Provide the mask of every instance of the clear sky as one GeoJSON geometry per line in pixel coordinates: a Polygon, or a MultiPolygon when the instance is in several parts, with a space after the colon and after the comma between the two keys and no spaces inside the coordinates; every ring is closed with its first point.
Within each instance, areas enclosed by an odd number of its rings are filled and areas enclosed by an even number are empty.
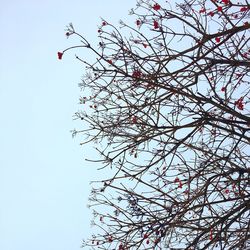
{"type": "Polygon", "coordinates": [[[71,21],[77,30],[92,41],[98,43],[97,36],[97,26],[101,23],[100,16],[114,23],[118,23],[119,19],[128,20],[128,10],[136,5],[136,0],[66,0],[0,0],[0,25],[1,29],[0,66],[0,197],[0,250],[75,250],[80,248],[82,238],[86,237],[90,230],[90,212],[86,206],[90,190],[89,181],[98,177],[95,165],[84,162],[85,157],[90,155],[95,156],[90,147],[81,148],[79,144],[80,138],[72,139],[70,131],[79,125],[72,120],[73,113],[79,109],[78,98],[81,94],[78,84],[83,74],[83,67],[74,58],[75,51],[64,56],[62,61],[57,60],[57,52],[75,43],[65,38],[65,26],[71,21]]]}

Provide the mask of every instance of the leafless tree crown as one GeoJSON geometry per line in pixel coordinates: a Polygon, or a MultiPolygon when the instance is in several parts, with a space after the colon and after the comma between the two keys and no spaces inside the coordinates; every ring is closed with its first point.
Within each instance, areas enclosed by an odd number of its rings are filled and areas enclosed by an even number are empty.
{"type": "Polygon", "coordinates": [[[87,67],[81,85],[84,95],[80,99],[81,110],[75,114],[75,119],[84,120],[86,129],[73,131],[74,135],[79,133],[84,135],[83,143],[94,142],[100,157],[96,161],[102,164],[105,171],[110,173],[110,177],[94,183],[90,199],[90,206],[94,208],[93,237],[83,242],[83,246],[92,249],[235,249],[247,249],[250,242],[250,178],[250,159],[249,72],[250,62],[249,25],[250,4],[246,1],[223,0],[219,1],[189,0],[175,1],[160,1],[138,0],[135,8],[130,12],[133,23],[129,25],[121,21],[118,28],[103,19],[97,32],[100,42],[96,45],[90,44],[87,39],[77,32],[70,23],[66,35],[79,37],[79,44],[71,47],[61,53],[61,58],[66,51],[77,48],[80,55],[81,47],[93,52],[93,61],[87,61],[79,55],[75,57],[87,67]]]}

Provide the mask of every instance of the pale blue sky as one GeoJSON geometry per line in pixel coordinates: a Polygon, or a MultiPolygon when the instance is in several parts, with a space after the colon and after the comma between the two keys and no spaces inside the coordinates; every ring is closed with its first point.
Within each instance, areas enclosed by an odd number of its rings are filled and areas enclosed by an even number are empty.
{"type": "MultiPolygon", "coordinates": [[[[95,166],[84,161],[84,157],[94,153],[89,147],[82,148],[79,146],[80,138],[75,139],[71,138],[70,130],[78,126],[72,119],[73,113],[79,109],[78,98],[81,94],[78,84],[83,73],[83,67],[74,58],[75,51],[64,56],[62,61],[57,60],[57,52],[75,43],[65,38],[65,26],[71,21],[78,31],[97,43],[97,28],[101,16],[114,23],[118,23],[119,19],[129,19],[128,10],[136,4],[136,0],[93,0],[89,1],[81,0],[64,1],[60,0],[0,0],[0,25],[1,29],[0,66],[0,175],[0,250],[75,250],[80,248],[81,240],[90,232],[90,212],[86,207],[89,191],[89,181],[96,178],[98,174],[95,166]]],[[[84,50],[84,56],[89,57],[88,52],[84,50]]]]}

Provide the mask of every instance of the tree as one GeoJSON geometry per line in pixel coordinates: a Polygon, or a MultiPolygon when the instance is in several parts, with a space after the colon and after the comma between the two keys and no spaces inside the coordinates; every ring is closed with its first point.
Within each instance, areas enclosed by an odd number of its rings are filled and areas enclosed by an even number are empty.
{"type": "Polygon", "coordinates": [[[97,47],[92,45],[69,24],[66,36],[76,36],[81,40],[79,45],[70,47],[57,55],[61,60],[67,50],[86,48],[93,53],[93,61],[86,61],[79,56],[75,57],[86,66],[85,76],[80,85],[86,96],[80,97],[81,111],[75,113],[75,119],[83,120],[88,127],[80,131],[74,130],[73,135],[81,133],[86,136],[82,144],[94,142],[100,157],[96,162],[101,162],[104,170],[111,174],[109,178],[94,183],[89,205],[94,207],[94,219],[95,233],[91,239],[85,240],[83,245],[95,249],[243,249],[250,245],[250,223],[249,219],[250,205],[250,157],[249,76],[250,58],[249,35],[250,25],[247,21],[250,13],[250,4],[246,1],[203,1],[184,0],[174,3],[138,0],[135,8],[130,11],[134,22],[131,26],[120,21],[121,27],[117,28],[104,19],[98,31],[99,43],[97,47]]]}

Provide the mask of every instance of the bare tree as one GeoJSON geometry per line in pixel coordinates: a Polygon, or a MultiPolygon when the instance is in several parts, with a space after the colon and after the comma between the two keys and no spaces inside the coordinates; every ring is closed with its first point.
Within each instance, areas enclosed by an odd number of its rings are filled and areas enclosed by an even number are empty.
{"type": "Polygon", "coordinates": [[[86,136],[82,144],[92,142],[96,143],[96,149],[100,155],[99,159],[94,161],[101,162],[104,170],[110,173],[111,177],[94,183],[89,205],[94,207],[94,234],[92,238],[84,241],[83,246],[96,249],[247,249],[250,239],[250,222],[249,218],[250,206],[250,162],[249,69],[250,65],[249,22],[250,4],[246,1],[204,1],[183,0],[174,3],[139,0],[135,8],[131,10],[133,25],[128,25],[120,21],[121,27],[117,28],[104,19],[98,31],[100,43],[94,47],[69,24],[66,36],[77,36],[80,41],[79,45],[73,46],[58,54],[60,60],[68,50],[85,48],[93,53],[93,62],[88,62],[79,56],[75,57],[86,66],[85,76],[80,85],[86,95],[80,98],[81,110],[75,114],[75,119],[83,120],[88,129],[73,131],[73,135],[81,133],[86,136]]]}

